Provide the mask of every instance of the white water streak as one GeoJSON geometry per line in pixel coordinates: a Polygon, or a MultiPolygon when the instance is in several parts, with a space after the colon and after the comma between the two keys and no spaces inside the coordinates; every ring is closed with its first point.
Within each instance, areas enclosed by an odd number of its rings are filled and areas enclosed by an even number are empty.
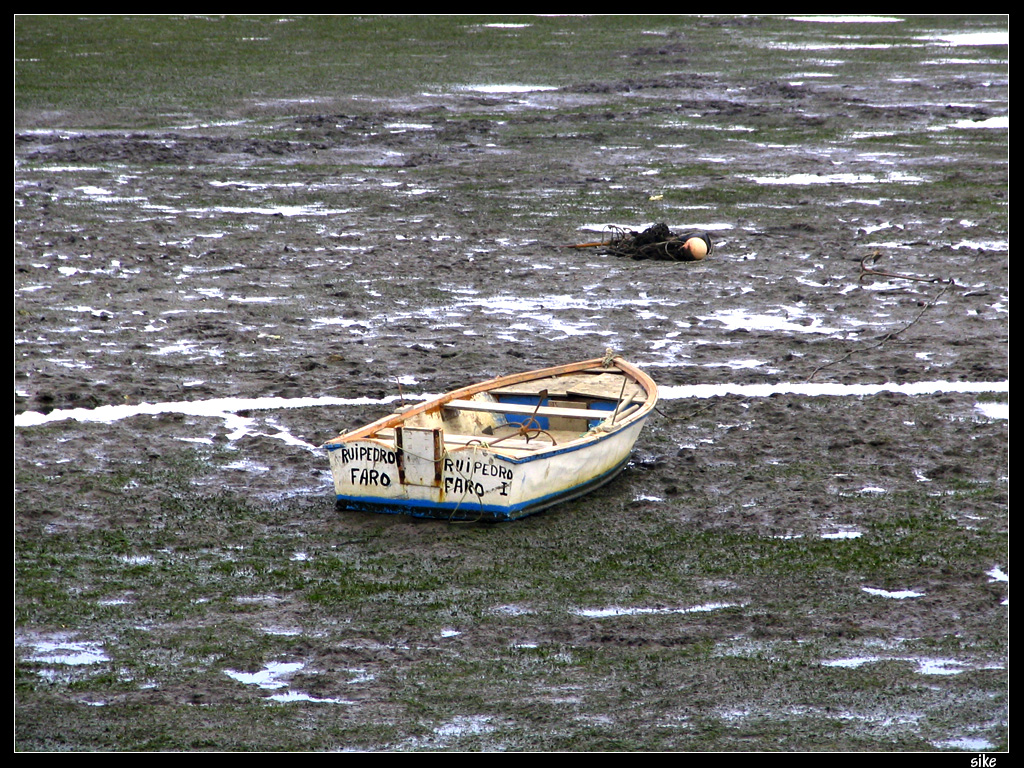
{"type": "Polygon", "coordinates": [[[671,386],[659,388],[659,398],[665,399],[707,398],[728,395],[738,395],[750,397],[767,397],[774,394],[789,394],[809,396],[868,396],[888,392],[910,395],[925,395],[945,393],[991,393],[1008,392],[1008,381],[998,382],[963,382],[932,381],[901,384],[895,383],[871,384],[802,383],[735,385],[726,384],[671,386]]]}
{"type": "MultiPolygon", "coordinates": [[[[352,398],[327,397],[283,398],[221,398],[203,401],[176,402],[102,406],[92,409],[55,410],[45,414],[29,410],[15,416],[14,427],[29,427],[66,420],[109,423],[139,415],[178,414],[219,418],[233,424],[242,419],[237,412],[247,410],[275,410],[312,407],[380,405],[399,401],[399,395],[381,399],[364,397],[352,398]]],[[[777,393],[810,396],[867,396],[890,392],[912,395],[927,395],[947,393],[1008,393],[1008,382],[957,382],[933,381],[903,384],[891,383],[875,385],[864,384],[796,383],[761,384],[721,384],[670,386],[659,388],[659,398],[663,400],[718,397],[732,395],[748,397],[767,397],[777,393]]],[[[405,394],[406,400],[425,400],[438,395],[426,393],[418,395],[405,394]]],[[[1008,407],[992,414],[992,418],[1008,418],[1008,407]]]]}

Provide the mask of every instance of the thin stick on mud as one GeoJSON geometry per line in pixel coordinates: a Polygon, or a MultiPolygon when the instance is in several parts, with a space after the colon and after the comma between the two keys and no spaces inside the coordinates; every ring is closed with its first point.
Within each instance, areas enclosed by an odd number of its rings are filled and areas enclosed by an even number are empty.
{"type": "Polygon", "coordinates": [[[864,277],[868,275],[875,275],[921,282],[936,283],[943,282],[954,286],[955,282],[953,279],[935,278],[929,278],[902,274],[873,269],[866,266],[866,262],[870,259],[872,264],[876,263],[883,255],[881,251],[876,251],[872,254],[861,259],[860,268],[859,283],[863,281],[864,277]]]}
{"type": "MultiPolygon", "coordinates": [[[[820,365],[807,377],[806,382],[811,381],[821,370],[844,361],[848,359],[857,353],[869,351],[880,347],[895,337],[904,332],[917,323],[928,309],[934,306],[950,287],[955,286],[955,281],[950,278],[935,297],[931,299],[911,321],[901,328],[888,333],[877,342],[871,345],[851,350],[838,359],[820,365]]],[[[931,279],[927,282],[938,282],[942,279],[931,279]]],[[[897,277],[903,277],[898,275],[890,275],[897,277]]],[[[920,278],[907,278],[911,279],[922,279],[920,278]]]]}
{"type": "MultiPolygon", "coordinates": [[[[869,351],[880,347],[900,334],[906,331],[918,322],[927,310],[934,306],[950,287],[956,286],[955,279],[933,278],[927,278],[887,272],[870,268],[865,265],[870,258],[874,264],[882,255],[881,251],[877,251],[861,260],[861,270],[858,281],[862,281],[866,275],[876,275],[922,282],[935,283],[945,283],[938,294],[925,304],[917,315],[908,323],[900,329],[887,333],[883,338],[871,345],[851,350],[839,358],[818,366],[804,381],[809,383],[818,373],[826,368],[847,360],[857,353],[869,351]]],[[[709,404],[690,413],[685,418],[692,418],[714,407],[714,402],[709,404]]],[[[681,420],[669,416],[656,407],[655,410],[664,417],[672,421],[677,421],[681,420]]]]}
{"type": "Polygon", "coordinates": [[[402,387],[402,383],[398,377],[394,377],[398,390],[399,394],[400,402],[401,407],[405,407],[406,404],[404,399],[404,395],[402,387]]]}
{"type": "Polygon", "coordinates": [[[591,242],[575,244],[569,244],[561,247],[576,249],[607,246],[612,244],[612,241],[594,241],[596,242],[591,242]]]}

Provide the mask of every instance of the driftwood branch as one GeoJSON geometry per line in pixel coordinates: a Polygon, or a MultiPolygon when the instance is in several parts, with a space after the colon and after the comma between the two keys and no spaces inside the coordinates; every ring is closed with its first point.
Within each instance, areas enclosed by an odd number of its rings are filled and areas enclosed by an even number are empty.
{"type": "Polygon", "coordinates": [[[873,265],[884,255],[878,250],[873,253],[863,258],[860,263],[860,274],[857,282],[862,282],[865,276],[874,275],[907,280],[931,283],[947,283],[950,285],[955,285],[954,279],[932,278],[928,278],[889,272],[868,267],[866,265],[869,259],[873,265]]]}
{"type": "MultiPolygon", "coordinates": [[[[950,288],[956,285],[954,280],[909,278],[929,282],[941,282],[945,283],[939,292],[923,306],[913,319],[901,328],[888,333],[874,344],[850,350],[841,357],[818,366],[804,381],[810,382],[818,373],[826,368],[849,359],[858,353],[868,351],[879,348],[892,339],[905,332],[917,323],[929,309],[933,307],[950,288]]],[[[672,421],[680,421],[684,419],[691,419],[715,407],[716,403],[712,402],[680,418],[672,418],[656,407],[655,410],[664,417],[672,421]]],[[[893,277],[904,277],[902,275],[886,274],[893,277]]],[[[742,397],[740,402],[751,399],[748,397],[742,397]]],[[[884,273],[868,271],[873,274],[885,274],[884,273]]]]}
{"type": "Polygon", "coordinates": [[[865,266],[865,262],[870,258],[874,263],[882,254],[878,251],[861,261],[861,273],[859,277],[859,282],[866,275],[870,274],[931,283],[944,283],[942,289],[931,300],[927,302],[912,320],[900,329],[888,333],[875,343],[871,345],[850,350],[840,358],[820,365],[807,377],[806,381],[811,381],[821,370],[844,361],[856,354],[878,348],[915,325],[928,310],[936,304],[949,288],[957,285],[953,279],[927,278],[897,274],[872,269],[865,266]]]}

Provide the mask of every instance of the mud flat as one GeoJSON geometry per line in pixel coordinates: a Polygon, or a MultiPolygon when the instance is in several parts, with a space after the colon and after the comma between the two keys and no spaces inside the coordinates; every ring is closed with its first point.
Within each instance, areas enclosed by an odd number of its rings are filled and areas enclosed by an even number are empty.
{"type": "Polygon", "coordinates": [[[1008,586],[1008,20],[1004,17],[326,18],[16,18],[15,256],[16,748],[20,750],[998,750],[1007,748],[1008,586]],[[642,437],[632,467],[601,492],[508,526],[452,525],[334,512],[323,440],[389,412],[395,402],[505,373],[601,355],[608,346],[642,366],[670,393],[642,437]],[[674,230],[704,229],[717,243],[712,258],[688,264],[630,260],[565,246],[664,221],[674,230]]]}

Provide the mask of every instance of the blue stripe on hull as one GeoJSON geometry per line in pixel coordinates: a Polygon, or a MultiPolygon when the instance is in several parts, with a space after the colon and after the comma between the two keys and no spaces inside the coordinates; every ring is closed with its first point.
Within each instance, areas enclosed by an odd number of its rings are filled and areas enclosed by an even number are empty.
{"type": "Polygon", "coordinates": [[[436,503],[423,501],[388,499],[390,498],[337,496],[336,509],[344,510],[407,515],[424,518],[467,521],[483,521],[498,522],[518,519],[585,494],[609,482],[624,469],[631,456],[627,456],[623,461],[603,474],[587,482],[553,494],[512,506],[488,505],[465,501],[436,503]]]}

